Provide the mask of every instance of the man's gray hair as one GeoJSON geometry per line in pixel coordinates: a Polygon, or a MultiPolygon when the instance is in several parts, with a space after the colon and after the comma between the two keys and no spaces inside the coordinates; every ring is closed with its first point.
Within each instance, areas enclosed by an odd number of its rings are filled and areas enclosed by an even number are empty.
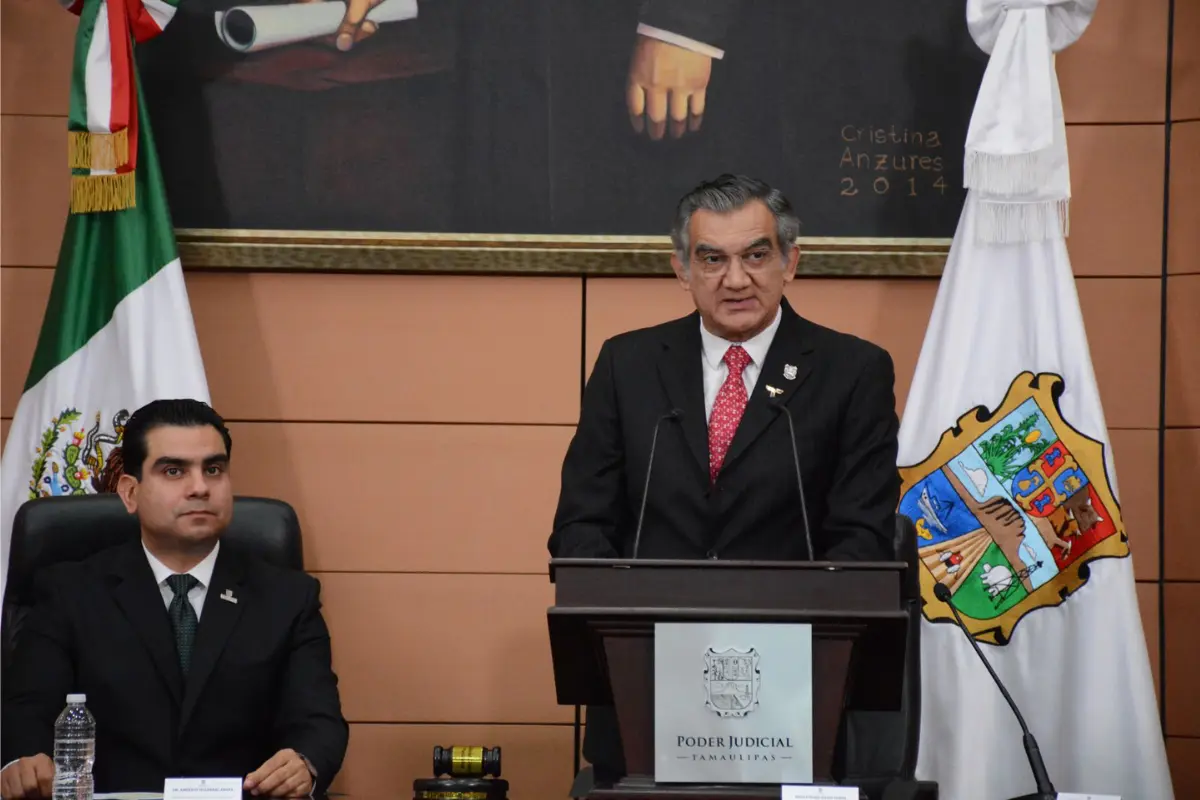
{"type": "Polygon", "coordinates": [[[759,180],[746,176],[726,173],[713,180],[704,182],[692,190],[679,201],[671,234],[671,239],[678,257],[685,267],[690,263],[689,225],[693,214],[700,209],[721,213],[733,212],[753,201],[761,201],[771,210],[776,222],[776,234],[782,253],[786,256],[794,245],[799,234],[800,222],[790,203],[782,192],[759,180]]]}

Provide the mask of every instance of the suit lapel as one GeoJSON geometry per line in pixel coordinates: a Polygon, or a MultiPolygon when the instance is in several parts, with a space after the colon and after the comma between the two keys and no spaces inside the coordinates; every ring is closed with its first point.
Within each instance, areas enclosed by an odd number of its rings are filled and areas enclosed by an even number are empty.
{"type": "Polygon", "coordinates": [[[116,557],[110,572],[115,600],[146,648],[154,665],[163,679],[176,703],[181,701],[183,680],[174,635],[163,598],[139,541],[122,549],[116,557]]]}
{"type": "MultiPolygon", "coordinates": [[[[659,375],[672,406],[683,412],[679,423],[683,429],[688,446],[707,479],[709,468],[708,430],[704,402],[704,379],[702,367],[702,347],[699,328],[699,314],[694,313],[676,323],[674,328],[663,343],[663,352],[659,362],[659,375]]],[[[663,409],[661,413],[667,413],[670,409],[663,409]]]]}
{"type": "Polygon", "coordinates": [[[218,554],[211,582],[206,594],[193,648],[192,659],[186,685],[180,720],[180,731],[184,729],[240,615],[245,599],[242,592],[238,590],[244,579],[243,565],[240,559],[225,546],[218,554]],[[220,597],[228,591],[239,600],[236,604],[220,597]]]}
{"type": "Polygon", "coordinates": [[[787,301],[783,299],[780,325],[769,349],[751,396],[722,465],[722,474],[736,463],[780,413],[771,407],[774,403],[788,403],[798,388],[805,382],[813,368],[811,337],[805,335],[808,324],[793,311],[787,301]],[[767,387],[777,390],[773,399],[767,387]]]}

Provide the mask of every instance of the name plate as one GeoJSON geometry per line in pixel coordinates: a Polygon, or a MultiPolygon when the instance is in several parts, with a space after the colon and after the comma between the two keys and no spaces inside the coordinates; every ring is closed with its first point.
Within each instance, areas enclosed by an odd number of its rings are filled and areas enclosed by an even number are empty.
{"type": "Polygon", "coordinates": [[[165,780],[163,800],[241,800],[243,787],[243,778],[169,778],[165,780]]]}
{"type": "Polygon", "coordinates": [[[811,786],[782,786],[781,791],[781,800],[860,800],[860,793],[857,787],[811,786]]]}
{"type": "Polygon", "coordinates": [[[812,782],[812,628],[806,624],[715,623],[655,623],[655,782],[804,784],[812,782]]]}

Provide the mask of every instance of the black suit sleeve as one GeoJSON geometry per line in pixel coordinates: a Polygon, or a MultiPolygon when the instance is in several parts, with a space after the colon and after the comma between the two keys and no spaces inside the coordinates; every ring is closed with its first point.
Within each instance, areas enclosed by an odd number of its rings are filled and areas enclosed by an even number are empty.
{"type": "Polygon", "coordinates": [[[44,573],[36,581],[35,601],[16,638],[12,661],[5,679],[2,718],[0,722],[0,766],[13,760],[42,753],[53,757],[54,722],[66,703],[66,695],[75,691],[74,638],[52,576],[44,573]]]}
{"type": "Polygon", "coordinates": [[[291,748],[308,759],[317,772],[315,794],[323,793],[341,767],[348,744],[348,726],[342,714],[336,675],[332,668],[330,635],[320,609],[320,585],[316,578],[307,577],[308,588],[301,613],[293,627],[288,663],[284,674],[280,708],[276,721],[278,749],[291,748]]]}
{"type": "Polygon", "coordinates": [[[585,388],[579,422],[563,462],[560,495],[548,548],[553,558],[617,558],[621,552],[620,532],[627,505],[625,490],[625,457],[621,427],[617,406],[611,343],[605,342],[585,388]]]}
{"type": "Polygon", "coordinates": [[[849,399],[840,434],[840,443],[822,533],[824,552],[819,558],[834,561],[892,560],[896,509],[899,501],[900,480],[897,468],[898,420],[895,409],[893,361],[885,350],[871,346],[871,356],[865,359],[849,399]]]}
{"type": "Polygon", "coordinates": [[[639,23],[670,32],[689,39],[722,49],[726,33],[736,16],[742,0],[645,0],[639,15],[639,23]]]}

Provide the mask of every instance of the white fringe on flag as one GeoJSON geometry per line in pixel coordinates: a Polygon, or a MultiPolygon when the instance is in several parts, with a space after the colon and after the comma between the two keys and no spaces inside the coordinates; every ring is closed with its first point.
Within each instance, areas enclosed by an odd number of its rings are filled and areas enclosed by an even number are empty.
{"type": "Polygon", "coordinates": [[[996,201],[980,198],[976,223],[976,240],[988,244],[1006,244],[1042,241],[1055,238],[1066,238],[1069,234],[1069,199],[1030,202],[996,201]]]}

